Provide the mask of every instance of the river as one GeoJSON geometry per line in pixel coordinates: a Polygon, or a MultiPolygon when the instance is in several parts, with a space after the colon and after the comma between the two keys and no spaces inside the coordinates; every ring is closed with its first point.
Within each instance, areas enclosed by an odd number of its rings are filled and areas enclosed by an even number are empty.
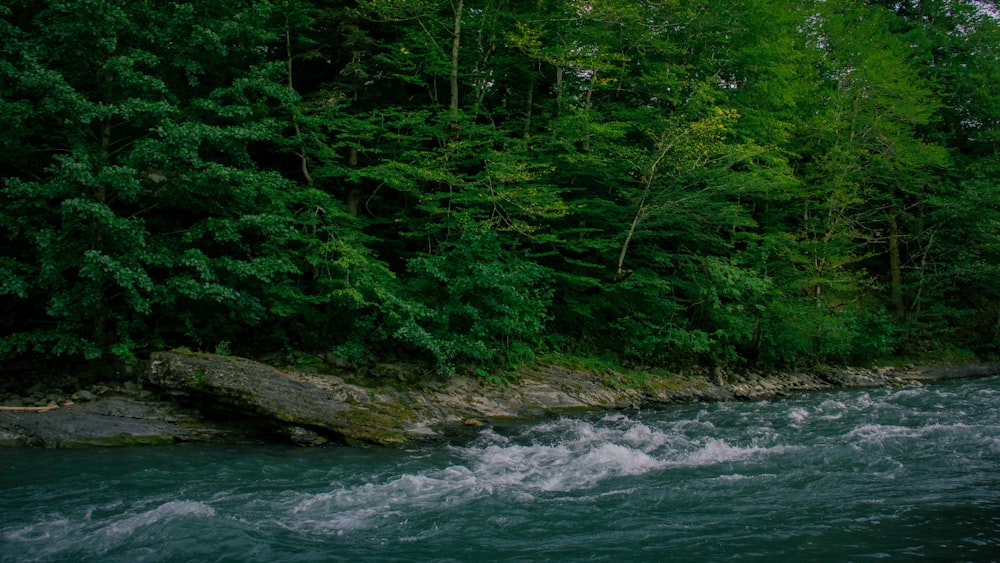
{"type": "Polygon", "coordinates": [[[190,444],[113,449],[0,451],[0,561],[675,561],[986,560],[1000,559],[1000,378],[990,378],[927,386],[809,393],[771,402],[674,405],[660,409],[583,415],[486,428],[463,442],[394,449],[340,447],[305,449],[268,445],[227,446],[190,444]]]}

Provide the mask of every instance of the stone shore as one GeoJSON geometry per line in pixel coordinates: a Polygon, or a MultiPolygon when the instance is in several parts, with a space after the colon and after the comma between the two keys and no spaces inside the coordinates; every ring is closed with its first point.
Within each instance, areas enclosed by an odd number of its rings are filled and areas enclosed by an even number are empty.
{"type": "Polygon", "coordinates": [[[186,441],[283,441],[305,446],[328,444],[365,444],[388,445],[444,439],[462,429],[498,422],[588,411],[660,407],[677,403],[701,401],[772,400],[799,392],[923,384],[927,382],[999,375],[999,364],[882,367],[869,369],[827,368],[809,372],[765,373],[694,370],[689,374],[657,375],[588,370],[542,361],[519,371],[500,384],[478,377],[427,378],[421,365],[379,364],[367,368],[362,379],[355,369],[283,370],[242,358],[195,353],[154,352],[144,372],[119,385],[100,384],[68,391],[37,386],[24,395],[0,395],[0,446],[70,447],[172,443],[186,441]]]}

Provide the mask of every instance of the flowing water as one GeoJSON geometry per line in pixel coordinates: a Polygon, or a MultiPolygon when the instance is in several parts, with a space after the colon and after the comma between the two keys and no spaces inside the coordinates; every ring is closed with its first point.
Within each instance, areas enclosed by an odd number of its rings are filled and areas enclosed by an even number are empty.
{"type": "Polygon", "coordinates": [[[805,394],[774,402],[677,405],[661,409],[576,416],[482,430],[478,436],[460,444],[381,449],[195,445],[68,451],[0,450],[0,561],[571,561],[870,560],[992,560],[1000,558],[1000,378],[917,387],[805,394]]]}

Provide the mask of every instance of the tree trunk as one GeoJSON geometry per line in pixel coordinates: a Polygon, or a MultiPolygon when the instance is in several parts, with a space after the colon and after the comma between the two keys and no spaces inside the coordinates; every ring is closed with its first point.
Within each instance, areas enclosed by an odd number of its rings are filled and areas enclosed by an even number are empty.
{"type": "Polygon", "coordinates": [[[645,198],[643,198],[632,221],[624,242],[620,251],[615,277],[616,281],[626,278],[626,273],[623,267],[624,263],[630,243],[635,233],[639,223],[646,211],[645,202],[645,198]]]}
{"type": "Polygon", "coordinates": [[[906,313],[905,305],[903,300],[902,279],[899,240],[899,229],[897,216],[893,213],[889,218],[889,224],[890,228],[889,239],[890,280],[891,300],[897,319],[904,320],[906,313]]]}
{"type": "MultiPolygon", "coordinates": [[[[300,168],[307,185],[312,187],[314,182],[309,170],[308,159],[304,144],[298,119],[293,108],[291,114],[298,150],[293,153],[300,158],[300,168]]],[[[291,44],[290,24],[286,15],[285,43],[286,49],[286,62],[287,84],[289,89],[294,91],[293,72],[293,62],[291,44]]]]}
{"type": "Polygon", "coordinates": [[[454,5],[454,23],[452,49],[451,64],[450,91],[450,108],[453,119],[457,120],[459,104],[459,91],[458,86],[460,45],[462,24],[462,16],[464,0],[458,0],[457,5],[454,5]]]}
{"type": "MultiPolygon", "coordinates": [[[[360,190],[355,188],[348,189],[346,202],[348,213],[352,216],[357,216],[359,212],[360,196],[360,190]]],[[[348,149],[348,166],[352,168],[356,167],[358,163],[358,152],[356,147],[353,146],[348,149]]]]}
{"type": "Polygon", "coordinates": [[[564,72],[562,67],[557,65],[556,68],[556,113],[558,114],[561,108],[563,95],[563,76],[564,72]]]}
{"type": "Polygon", "coordinates": [[[530,136],[531,128],[531,124],[533,113],[533,100],[534,80],[533,78],[528,82],[527,102],[527,106],[524,129],[524,136],[526,137],[530,136]]]}

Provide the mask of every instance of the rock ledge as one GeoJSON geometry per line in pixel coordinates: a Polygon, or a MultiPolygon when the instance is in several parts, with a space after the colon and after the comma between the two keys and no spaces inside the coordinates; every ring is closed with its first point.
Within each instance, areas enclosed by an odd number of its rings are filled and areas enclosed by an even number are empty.
{"type": "MultiPolygon", "coordinates": [[[[285,371],[243,358],[176,351],[154,353],[140,379],[120,390],[132,396],[103,396],[82,404],[67,404],[46,412],[0,411],[0,445],[25,445],[62,447],[202,441],[245,440],[263,435],[302,445],[335,443],[388,445],[439,439],[451,431],[498,421],[581,411],[652,407],[680,402],[776,399],[793,392],[915,384],[931,381],[1000,375],[1000,364],[977,364],[958,366],[912,366],[865,369],[831,369],[810,373],[727,373],[717,369],[712,375],[660,376],[638,373],[623,375],[609,369],[601,373],[541,362],[520,371],[511,385],[495,385],[478,378],[460,377],[394,386],[387,380],[364,386],[349,383],[342,377],[307,371],[285,371]],[[213,426],[203,415],[226,421],[213,426]],[[165,401],[156,401],[154,388],[165,401]]],[[[408,367],[388,366],[398,379],[408,367]]]]}

